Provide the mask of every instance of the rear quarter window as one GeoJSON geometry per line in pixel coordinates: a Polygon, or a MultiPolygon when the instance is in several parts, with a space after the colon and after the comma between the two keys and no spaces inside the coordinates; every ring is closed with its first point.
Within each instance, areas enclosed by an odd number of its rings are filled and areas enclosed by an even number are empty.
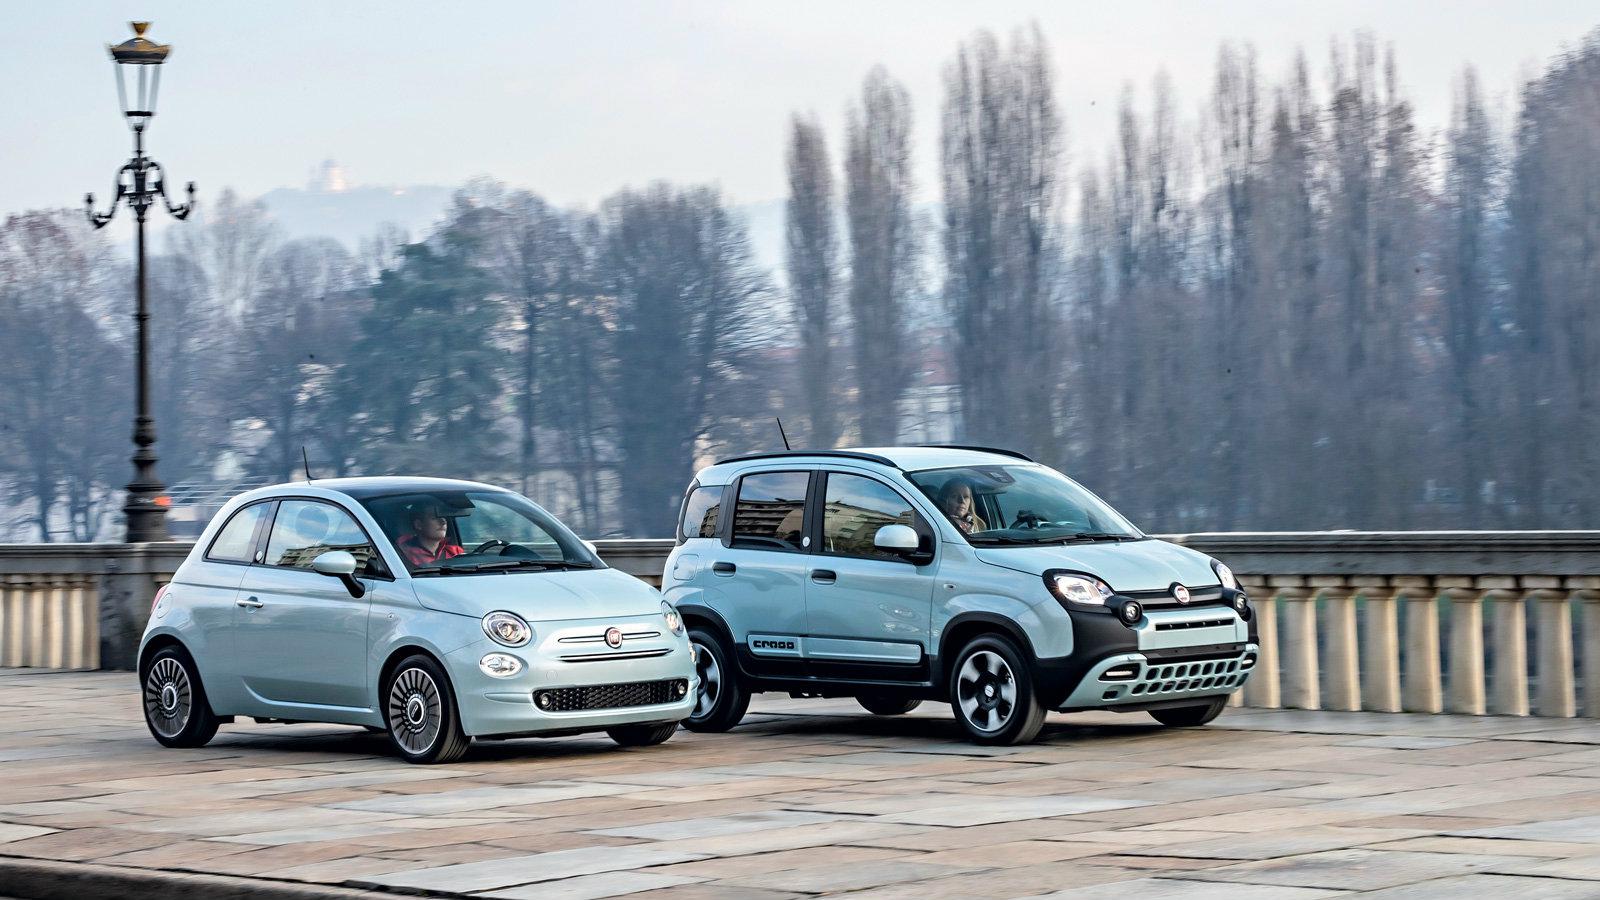
{"type": "Polygon", "coordinates": [[[720,511],[720,501],[723,490],[721,486],[697,486],[686,495],[678,536],[679,542],[692,538],[714,538],[718,536],[718,527],[720,511]]]}

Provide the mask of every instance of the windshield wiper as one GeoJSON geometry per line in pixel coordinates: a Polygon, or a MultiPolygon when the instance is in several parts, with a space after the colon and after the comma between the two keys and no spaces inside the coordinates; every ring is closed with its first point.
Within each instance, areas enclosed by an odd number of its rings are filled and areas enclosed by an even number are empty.
{"type": "Polygon", "coordinates": [[[1135,541],[1140,539],[1133,535],[1119,533],[1099,532],[1081,532],[1054,539],[1050,542],[1055,543],[1109,541],[1117,542],[1124,541],[1135,541]]]}
{"type": "Polygon", "coordinates": [[[413,575],[454,574],[472,573],[480,567],[467,567],[442,564],[430,564],[417,567],[411,571],[413,575]]]}
{"type": "Polygon", "coordinates": [[[537,559],[515,559],[482,564],[474,570],[504,570],[528,567],[536,567],[544,569],[592,569],[592,565],[586,562],[576,561],[537,559]]]}

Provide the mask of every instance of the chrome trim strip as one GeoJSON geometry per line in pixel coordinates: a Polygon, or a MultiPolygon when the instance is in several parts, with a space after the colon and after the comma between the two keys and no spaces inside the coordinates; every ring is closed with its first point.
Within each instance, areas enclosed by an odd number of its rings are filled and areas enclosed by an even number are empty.
{"type": "MultiPolygon", "coordinates": [[[[558,643],[576,644],[597,643],[604,643],[604,633],[595,635],[586,635],[562,637],[557,639],[558,643]]],[[[635,640],[659,637],[662,633],[658,631],[638,631],[634,632],[623,632],[623,640],[635,640]]]]}
{"type": "Polygon", "coordinates": [[[584,662],[642,658],[663,656],[673,652],[671,647],[609,653],[589,653],[565,654],[559,657],[562,662],[584,662]]]}

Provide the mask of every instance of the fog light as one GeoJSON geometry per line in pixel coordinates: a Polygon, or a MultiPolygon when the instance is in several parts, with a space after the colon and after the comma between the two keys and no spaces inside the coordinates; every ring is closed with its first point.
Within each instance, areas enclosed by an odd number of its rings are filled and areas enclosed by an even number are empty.
{"type": "Polygon", "coordinates": [[[1256,664],[1257,658],[1254,654],[1249,654],[1244,657],[1240,665],[1240,669],[1251,669],[1256,664]]]}
{"type": "Polygon", "coordinates": [[[1136,665],[1119,665],[1107,670],[1100,676],[1100,680],[1105,681],[1120,681],[1131,680],[1135,678],[1138,670],[1136,665]]]}
{"type": "Polygon", "coordinates": [[[540,691],[535,694],[535,702],[538,707],[542,709],[548,709],[552,701],[552,697],[548,691],[540,691]]]}
{"type": "Polygon", "coordinates": [[[688,686],[687,681],[683,680],[676,681],[674,686],[677,696],[681,698],[686,695],[688,686]]]}
{"type": "Polygon", "coordinates": [[[508,654],[500,653],[491,653],[484,656],[479,663],[480,670],[485,674],[497,678],[508,678],[517,674],[524,668],[521,660],[508,654]]]}
{"type": "Polygon", "coordinates": [[[1118,606],[1118,613],[1119,617],[1124,624],[1131,625],[1139,621],[1142,616],[1142,607],[1136,601],[1130,600],[1125,600],[1118,606]]]}

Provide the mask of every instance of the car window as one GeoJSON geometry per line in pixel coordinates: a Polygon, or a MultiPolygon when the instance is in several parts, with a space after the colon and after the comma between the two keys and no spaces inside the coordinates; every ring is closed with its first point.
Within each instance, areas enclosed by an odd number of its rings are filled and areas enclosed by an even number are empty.
{"type": "Polygon", "coordinates": [[[537,523],[506,506],[491,502],[478,502],[471,515],[453,518],[464,549],[469,551],[487,542],[496,540],[530,547],[541,556],[560,558],[562,551],[555,538],[537,523]]]}
{"type": "Polygon", "coordinates": [[[902,524],[915,527],[915,513],[913,507],[900,494],[881,482],[864,476],[834,472],[827,476],[824,504],[822,537],[823,552],[863,557],[897,560],[902,557],[874,547],[874,539],[879,529],[889,524],[902,524]]]}
{"type": "Polygon", "coordinates": [[[375,560],[377,552],[361,528],[347,512],[330,504],[311,500],[283,500],[273,523],[265,560],[268,565],[310,570],[314,558],[326,552],[344,549],[356,558],[358,566],[356,574],[361,577],[371,577],[378,574],[381,564],[375,560]]]}
{"type": "Polygon", "coordinates": [[[697,487],[689,493],[684,504],[684,511],[680,526],[679,537],[680,541],[690,538],[717,538],[721,496],[723,489],[720,485],[712,487],[697,487]]]}
{"type": "Polygon", "coordinates": [[[255,503],[236,512],[232,516],[219,532],[206,555],[207,560],[248,563],[253,561],[254,539],[260,522],[271,506],[270,502],[255,503]]]}
{"type": "Polygon", "coordinates": [[[810,475],[806,472],[778,472],[747,475],[740,480],[734,515],[732,545],[756,549],[801,550],[804,527],[804,508],[810,475]]]}

